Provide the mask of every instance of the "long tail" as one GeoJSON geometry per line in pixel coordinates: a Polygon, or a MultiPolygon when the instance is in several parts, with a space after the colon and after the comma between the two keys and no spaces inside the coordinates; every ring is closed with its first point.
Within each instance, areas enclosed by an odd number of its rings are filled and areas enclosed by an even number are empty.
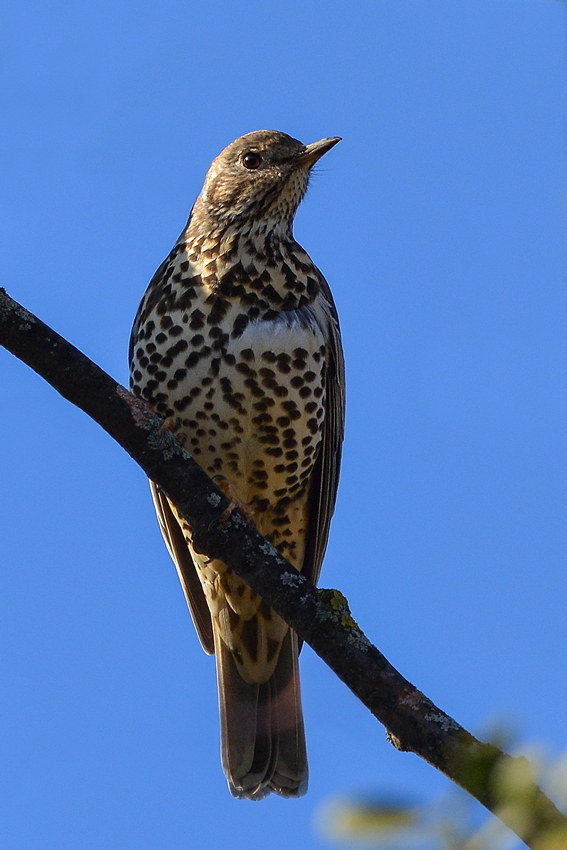
{"type": "Polygon", "coordinates": [[[284,639],[275,671],[271,678],[263,684],[249,684],[243,680],[229,651],[215,629],[215,648],[218,682],[221,734],[221,759],[231,792],[235,797],[259,800],[273,792],[285,797],[300,797],[307,791],[308,775],[307,759],[299,681],[297,636],[290,630],[284,639]]]}

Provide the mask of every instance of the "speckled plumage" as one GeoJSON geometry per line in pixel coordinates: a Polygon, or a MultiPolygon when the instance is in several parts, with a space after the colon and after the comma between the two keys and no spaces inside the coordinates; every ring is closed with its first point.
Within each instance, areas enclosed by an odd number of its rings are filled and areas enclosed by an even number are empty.
{"type": "MultiPolygon", "coordinates": [[[[233,142],[213,162],[187,225],[173,251],[157,271],[141,303],[133,329],[130,350],[132,389],[170,421],[180,440],[210,476],[216,477],[259,529],[290,562],[316,582],[325,550],[337,487],[344,418],[344,374],[338,322],[330,290],[325,279],[293,237],[293,218],[307,187],[311,166],[339,140],[329,139],[306,146],[283,133],[259,130],[233,142]]],[[[212,561],[192,551],[190,529],[163,494],[151,485],[163,536],[174,559],[203,648],[217,657],[223,766],[233,795],[258,800],[271,791],[287,796],[300,796],[307,787],[307,764],[299,688],[297,637],[269,607],[220,561],[212,561]]]]}

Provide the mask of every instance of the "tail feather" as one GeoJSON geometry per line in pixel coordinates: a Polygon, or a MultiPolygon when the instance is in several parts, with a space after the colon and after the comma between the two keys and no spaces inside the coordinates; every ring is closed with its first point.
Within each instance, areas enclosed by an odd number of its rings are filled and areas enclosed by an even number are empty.
{"type": "Polygon", "coordinates": [[[239,673],[234,659],[215,628],[215,640],[221,728],[221,758],[231,793],[236,797],[260,800],[272,791],[286,797],[297,797],[306,793],[308,776],[307,760],[299,681],[297,636],[290,630],[284,639],[275,672],[267,682],[261,684],[245,682],[239,673]]]}

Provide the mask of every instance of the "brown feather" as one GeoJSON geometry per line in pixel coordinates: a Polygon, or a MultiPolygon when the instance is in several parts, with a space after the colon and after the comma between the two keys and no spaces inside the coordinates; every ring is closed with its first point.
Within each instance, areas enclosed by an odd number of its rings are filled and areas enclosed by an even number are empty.
{"type": "Polygon", "coordinates": [[[192,556],[183,532],[165,496],[154,483],[150,481],[150,487],[160,527],[169,552],[175,564],[193,621],[204,651],[210,655],[215,653],[212,620],[201,582],[198,576],[192,556]]]}

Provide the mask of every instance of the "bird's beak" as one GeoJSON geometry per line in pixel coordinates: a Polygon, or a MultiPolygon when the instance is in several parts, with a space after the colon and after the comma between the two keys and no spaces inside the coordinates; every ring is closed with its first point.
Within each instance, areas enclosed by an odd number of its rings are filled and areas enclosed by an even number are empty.
{"type": "Polygon", "coordinates": [[[302,167],[306,166],[310,168],[326,153],[340,141],[341,137],[330,137],[310,144],[306,146],[305,150],[296,157],[296,163],[302,167]]]}

